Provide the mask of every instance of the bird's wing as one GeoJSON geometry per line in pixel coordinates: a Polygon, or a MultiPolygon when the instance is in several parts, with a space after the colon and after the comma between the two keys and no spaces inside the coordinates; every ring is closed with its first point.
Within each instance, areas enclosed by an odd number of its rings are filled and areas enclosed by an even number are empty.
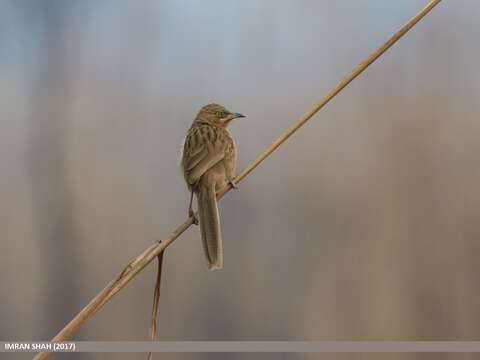
{"type": "Polygon", "coordinates": [[[192,131],[188,134],[185,143],[183,162],[183,166],[186,178],[189,184],[195,184],[206,171],[224,158],[226,145],[218,131],[211,126],[206,125],[192,131]]]}

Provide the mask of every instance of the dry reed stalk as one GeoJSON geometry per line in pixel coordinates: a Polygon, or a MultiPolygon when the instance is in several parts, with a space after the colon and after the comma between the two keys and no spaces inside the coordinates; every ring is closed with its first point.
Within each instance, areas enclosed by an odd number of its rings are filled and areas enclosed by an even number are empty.
{"type": "MultiPolygon", "coordinates": [[[[158,311],[159,300],[160,292],[161,279],[164,250],[157,256],[158,262],[156,283],[154,293],[154,297],[152,309],[151,323],[150,332],[150,340],[154,341],[156,334],[156,327],[158,311]]],[[[152,360],[152,351],[148,355],[148,360],[152,360]]]]}
{"type": "MultiPolygon", "coordinates": [[[[148,264],[187,229],[193,224],[193,217],[190,217],[174,231],[166,241],[162,242],[157,241],[128,264],[122,272],[113,280],[79,313],[51,340],[53,341],[64,341],[84,322],[97,311],[113,296],[144,268],[148,264]]],[[[234,182],[237,184],[244,178],[279,146],[303,125],[316,113],[363,71],[397,41],[442,0],[432,0],[420,11],[395,33],[383,44],[358,65],[334,87],[309,111],[304,115],[262,153],[235,177],[234,182]]],[[[217,199],[222,198],[231,188],[230,184],[219,192],[217,199]]],[[[47,358],[51,353],[43,352],[36,355],[34,359],[39,360],[47,358]]]]}

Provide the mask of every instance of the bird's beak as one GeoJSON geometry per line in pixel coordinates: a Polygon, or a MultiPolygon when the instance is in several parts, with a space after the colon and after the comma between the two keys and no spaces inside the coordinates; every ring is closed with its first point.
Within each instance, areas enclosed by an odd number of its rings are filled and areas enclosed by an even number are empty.
{"type": "Polygon", "coordinates": [[[228,123],[234,119],[238,118],[242,118],[246,116],[245,115],[238,113],[229,113],[224,119],[223,118],[224,122],[228,123]]]}

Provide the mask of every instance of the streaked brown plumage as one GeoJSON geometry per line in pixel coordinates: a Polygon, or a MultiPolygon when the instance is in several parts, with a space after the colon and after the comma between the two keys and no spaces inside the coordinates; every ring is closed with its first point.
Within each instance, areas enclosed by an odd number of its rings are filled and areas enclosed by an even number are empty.
{"type": "Polygon", "coordinates": [[[227,128],[231,120],[244,116],[240,114],[230,112],[222,106],[217,104],[207,104],[199,111],[186,136],[184,142],[181,165],[186,182],[191,193],[189,209],[189,216],[193,216],[192,201],[194,192],[197,197],[200,227],[203,247],[208,267],[212,270],[221,268],[223,263],[222,244],[216,195],[218,190],[230,183],[234,186],[233,181],[236,163],[236,145],[227,128]]]}

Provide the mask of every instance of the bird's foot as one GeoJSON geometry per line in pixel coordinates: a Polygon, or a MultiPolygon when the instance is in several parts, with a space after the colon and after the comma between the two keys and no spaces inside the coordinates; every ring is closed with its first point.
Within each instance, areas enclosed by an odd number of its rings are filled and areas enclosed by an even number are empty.
{"type": "Polygon", "coordinates": [[[190,209],[188,213],[189,218],[193,218],[192,219],[193,224],[197,225],[199,224],[199,220],[198,217],[194,211],[190,209]]]}
{"type": "Polygon", "coordinates": [[[238,187],[234,181],[232,180],[230,180],[227,182],[231,185],[232,189],[233,189],[237,190],[238,188],[238,187]]]}

